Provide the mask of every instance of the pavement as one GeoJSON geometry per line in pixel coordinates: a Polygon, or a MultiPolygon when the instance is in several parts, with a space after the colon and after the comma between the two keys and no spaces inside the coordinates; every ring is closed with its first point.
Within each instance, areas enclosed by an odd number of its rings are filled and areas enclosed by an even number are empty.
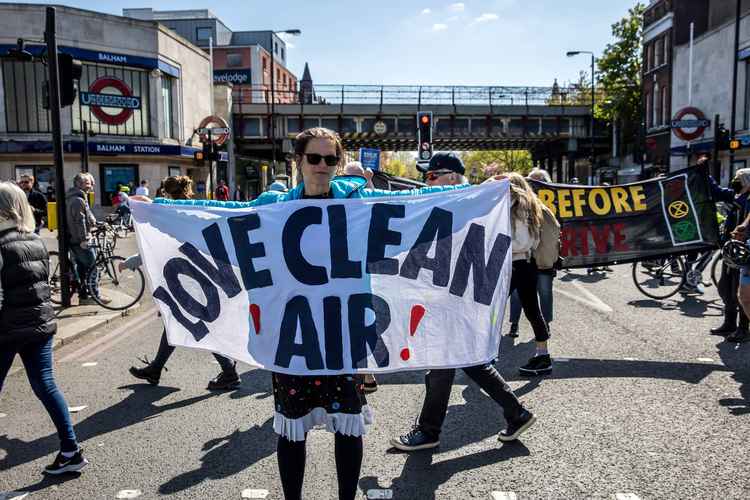
{"type": "MultiPolygon", "coordinates": [[[[750,462],[747,457],[750,432],[750,344],[729,344],[707,332],[721,321],[721,304],[713,286],[702,296],[655,301],[639,294],[631,281],[629,266],[616,266],[613,273],[587,276],[584,270],[560,274],[555,282],[555,312],[550,349],[555,361],[551,376],[523,378],[517,372],[533,352],[533,337],[528,322],[522,320],[519,339],[503,338],[498,367],[521,399],[540,419],[518,443],[500,444],[495,437],[505,424],[500,409],[461,372],[457,375],[439,449],[408,454],[392,450],[388,439],[410,430],[424,397],[423,372],[404,372],[377,377],[381,388],[368,399],[377,419],[366,437],[359,498],[429,499],[750,499],[750,462]]],[[[0,494],[27,495],[28,499],[205,498],[282,498],[275,453],[272,393],[269,373],[240,364],[242,384],[238,391],[211,393],[205,384],[220,371],[212,357],[199,350],[177,349],[158,387],[131,378],[127,369],[154,355],[163,328],[151,300],[144,299],[141,309],[122,321],[107,324],[56,351],[56,378],[73,412],[74,426],[91,465],[80,475],[46,479],[39,471],[54,458],[58,444],[52,425],[21,372],[8,377],[0,398],[0,494]]],[[[309,433],[304,498],[337,498],[332,436],[320,430],[309,433]]]]}

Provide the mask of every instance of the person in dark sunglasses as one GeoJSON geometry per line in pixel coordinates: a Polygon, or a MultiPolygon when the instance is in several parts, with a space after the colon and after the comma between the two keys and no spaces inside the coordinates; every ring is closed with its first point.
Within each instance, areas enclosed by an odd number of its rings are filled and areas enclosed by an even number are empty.
{"type": "MultiPolygon", "coordinates": [[[[305,470],[307,432],[316,426],[323,425],[335,433],[335,460],[337,472],[339,498],[349,500],[356,498],[363,453],[363,437],[373,418],[366,401],[362,385],[354,375],[318,376],[304,376],[272,373],[275,409],[274,428],[278,434],[277,456],[283,491],[287,500],[300,500],[305,470]],[[335,402],[332,394],[340,395],[335,402]]],[[[412,196],[465,188],[469,184],[436,186],[394,192],[376,189],[366,189],[366,178],[350,176],[335,177],[344,156],[344,150],[339,136],[333,131],[323,128],[313,128],[301,132],[295,139],[295,160],[303,181],[289,192],[267,191],[251,202],[204,200],[176,200],[156,199],[157,204],[212,206],[227,208],[241,208],[302,199],[353,198],[412,196]]]]}

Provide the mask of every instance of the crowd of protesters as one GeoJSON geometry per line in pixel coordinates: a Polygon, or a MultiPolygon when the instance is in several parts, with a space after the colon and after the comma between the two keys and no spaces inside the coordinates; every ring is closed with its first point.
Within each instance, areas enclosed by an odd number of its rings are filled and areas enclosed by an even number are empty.
{"type": "MultiPolygon", "coordinates": [[[[37,235],[46,215],[46,198],[34,188],[34,177],[22,176],[19,185],[9,182],[0,184],[0,389],[16,354],[21,357],[33,390],[51,417],[60,438],[60,452],[46,471],[53,474],[80,470],[88,463],[79,447],[63,395],[57,387],[53,378],[52,339],[57,328],[50,298],[47,249],[37,235]]],[[[365,394],[377,391],[377,383],[372,375],[307,376],[270,373],[274,396],[273,427],[278,436],[277,461],[285,498],[300,499],[305,472],[308,432],[320,425],[335,435],[333,449],[340,499],[352,499],[356,497],[363,454],[363,436],[374,419],[365,394]]],[[[310,199],[366,198],[443,193],[468,187],[463,161],[453,153],[435,153],[423,172],[426,186],[396,193],[373,188],[373,172],[356,162],[343,166],[344,149],[337,134],[325,128],[312,128],[297,135],[294,157],[301,173],[301,181],[294,189],[279,181],[254,200],[248,202],[238,185],[232,197],[224,181],[219,182],[214,200],[192,201],[192,181],[187,177],[168,177],[157,190],[154,202],[169,205],[199,205],[239,208],[310,199]]],[[[550,328],[554,316],[552,285],[558,266],[560,227],[551,211],[539,200],[526,178],[513,172],[493,176],[485,182],[508,180],[511,200],[512,271],[510,283],[510,337],[517,336],[521,310],[532,325],[535,353],[518,371],[527,376],[539,376],[553,371],[549,348],[550,328]]],[[[438,446],[456,369],[431,369],[425,375],[426,394],[414,429],[390,440],[395,448],[409,452],[438,446]]],[[[497,435],[500,442],[516,441],[538,418],[519,400],[492,362],[461,369],[500,406],[506,425],[497,435]]],[[[89,173],[79,173],[66,194],[68,235],[73,261],[79,274],[90,272],[96,255],[87,243],[96,221],[87,200],[95,180],[89,173]]],[[[719,288],[724,304],[724,323],[710,332],[737,342],[747,340],[750,305],[750,270],[724,265],[719,288]]],[[[722,240],[744,238],[750,223],[750,169],[741,169],[727,189],[712,183],[713,198],[727,203],[729,209],[722,240]]],[[[157,386],[173,349],[164,330],[154,360],[130,369],[131,375],[157,386]]],[[[235,362],[215,353],[222,372],[207,385],[209,390],[231,390],[241,385],[235,362]]],[[[124,187],[118,191],[117,206],[128,206],[130,198],[151,202],[148,183],[143,181],[132,198],[124,187]]],[[[532,181],[550,182],[548,172],[537,168],[528,175],[532,181]]],[[[120,266],[137,268],[142,260],[136,254],[120,266]]],[[[84,286],[79,292],[82,303],[88,300],[84,286]]]]}

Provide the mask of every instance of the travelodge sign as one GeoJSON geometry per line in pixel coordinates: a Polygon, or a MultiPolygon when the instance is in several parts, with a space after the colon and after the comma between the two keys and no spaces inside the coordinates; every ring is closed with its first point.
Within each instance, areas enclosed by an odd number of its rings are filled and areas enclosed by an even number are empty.
{"type": "Polygon", "coordinates": [[[89,90],[80,92],[80,101],[82,105],[90,106],[92,113],[103,123],[114,126],[124,124],[132,115],[134,110],[141,108],[141,97],[133,96],[131,88],[123,81],[113,76],[105,76],[97,79],[90,85],[89,90]],[[112,110],[119,110],[113,114],[112,110]]]}

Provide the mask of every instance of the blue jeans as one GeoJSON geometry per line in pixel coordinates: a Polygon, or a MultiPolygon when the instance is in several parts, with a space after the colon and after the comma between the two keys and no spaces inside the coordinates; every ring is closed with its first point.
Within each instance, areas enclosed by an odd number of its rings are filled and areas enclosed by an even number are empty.
{"type": "MultiPolygon", "coordinates": [[[[553,281],[554,275],[540,272],[537,277],[537,287],[540,303],[541,312],[547,324],[551,323],[553,319],[553,281]]],[[[520,319],[522,308],[520,299],[516,290],[511,294],[510,317],[510,323],[518,323],[520,319]]]]}
{"type": "Polygon", "coordinates": [[[0,350],[0,391],[2,391],[3,383],[10,369],[16,354],[20,355],[22,361],[25,367],[27,376],[33,391],[37,397],[43,404],[55,426],[61,443],[61,452],[73,452],[77,450],[78,446],[67,404],[61,392],[56,385],[53,373],[52,348],[52,336],[47,339],[28,343],[20,347],[4,346],[0,350]]]}
{"type": "Polygon", "coordinates": [[[79,294],[79,298],[84,298],[88,296],[88,289],[86,286],[87,282],[93,284],[92,293],[98,296],[98,291],[96,275],[98,271],[95,265],[96,259],[96,255],[95,250],[91,248],[85,249],[81,248],[79,244],[71,243],[70,247],[73,257],[74,269],[80,284],[79,294]],[[90,272],[93,273],[93,279],[87,281],[90,272]]]}

